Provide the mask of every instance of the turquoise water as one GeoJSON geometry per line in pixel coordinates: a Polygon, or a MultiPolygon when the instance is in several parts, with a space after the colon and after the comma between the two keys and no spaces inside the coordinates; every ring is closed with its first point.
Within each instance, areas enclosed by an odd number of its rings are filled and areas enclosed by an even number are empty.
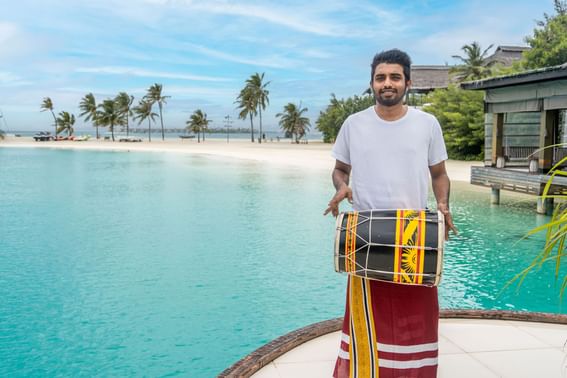
{"type": "MultiPolygon", "coordinates": [[[[343,315],[345,276],[334,273],[332,257],[334,220],[321,214],[333,192],[328,172],[312,171],[307,172],[252,162],[163,153],[101,152],[0,148],[0,376],[123,376],[130,375],[211,377],[263,344],[287,332],[308,324],[343,315]]],[[[535,199],[503,195],[503,206],[490,207],[488,191],[455,184],[453,191],[453,211],[461,234],[447,243],[444,278],[440,290],[441,305],[446,308],[475,308],[562,312],[552,267],[545,267],[528,278],[519,292],[512,288],[501,292],[504,283],[529,262],[542,242],[540,237],[514,244],[528,230],[547,219],[533,213],[535,199]]]]}

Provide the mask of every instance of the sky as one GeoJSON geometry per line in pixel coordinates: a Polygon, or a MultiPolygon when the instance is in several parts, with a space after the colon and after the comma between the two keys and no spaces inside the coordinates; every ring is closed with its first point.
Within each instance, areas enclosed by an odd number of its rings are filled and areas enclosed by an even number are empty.
{"type": "Polygon", "coordinates": [[[55,112],[68,111],[77,117],[75,130],[94,130],[80,118],[79,102],[85,94],[92,92],[99,103],[123,90],[134,96],[136,104],[154,83],[163,84],[163,94],[171,96],[164,108],[165,127],[183,128],[193,111],[201,108],[212,121],[210,128],[223,127],[225,116],[229,115],[235,120],[231,127],[249,127],[249,120],[239,120],[235,100],[246,79],[256,72],[265,74],[269,92],[269,105],[262,117],[264,130],[279,129],[277,115],[289,101],[307,108],[313,130],[320,111],[325,109],[332,93],[341,99],[363,92],[368,86],[372,56],[378,52],[392,48],[405,50],[416,65],[457,63],[451,56],[460,54],[462,45],[478,41],[482,47],[505,45],[525,46],[524,37],[532,34],[537,20],[543,19],[544,12],[553,14],[553,2],[527,0],[477,1],[473,0],[357,1],[313,0],[308,1],[130,0],[73,0],[17,1],[1,0],[0,5],[0,113],[0,128],[16,131],[51,130],[52,116],[39,110],[43,97],[52,98],[55,112]]]}

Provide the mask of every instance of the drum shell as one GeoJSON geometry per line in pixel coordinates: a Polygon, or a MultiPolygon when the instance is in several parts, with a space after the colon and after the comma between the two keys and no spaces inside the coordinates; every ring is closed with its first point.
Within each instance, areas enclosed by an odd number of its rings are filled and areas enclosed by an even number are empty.
{"type": "Polygon", "coordinates": [[[367,211],[341,213],[337,219],[337,227],[335,241],[335,270],[370,279],[406,284],[433,286],[439,285],[442,272],[443,250],[445,227],[443,213],[427,210],[365,210],[367,211]]]}

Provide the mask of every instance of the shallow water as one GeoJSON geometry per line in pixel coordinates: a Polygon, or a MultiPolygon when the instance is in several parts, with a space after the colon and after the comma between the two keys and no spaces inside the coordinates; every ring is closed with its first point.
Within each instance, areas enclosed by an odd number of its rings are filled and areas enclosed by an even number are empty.
{"type": "MultiPolygon", "coordinates": [[[[118,376],[130,375],[211,377],[264,343],[292,330],[317,321],[342,315],[346,277],[333,272],[334,219],[321,215],[333,191],[328,172],[287,170],[262,163],[175,154],[0,148],[0,376],[89,375],[118,376]]],[[[551,266],[529,276],[519,292],[512,288],[502,291],[503,285],[531,261],[541,243],[541,237],[516,243],[526,231],[547,219],[534,213],[535,199],[502,193],[503,206],[490,207],[488,190],[456,183],[453,190],[453,211],[460,234],[446,245],[444,278],[439,291],[442,308],[475,308],[562,312],[551,266]]]]}

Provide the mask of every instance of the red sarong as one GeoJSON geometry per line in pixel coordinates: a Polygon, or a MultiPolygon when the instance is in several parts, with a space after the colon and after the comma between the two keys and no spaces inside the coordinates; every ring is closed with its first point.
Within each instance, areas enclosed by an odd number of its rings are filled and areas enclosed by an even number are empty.
{"type": "Polygon", "coordinates": [[[336,378],[424,378],[437,377],[438,340],[438,321],[439,315],[437,287],[398,284],[366,279],[349,275],[348,279],[346,307],[339,352],[333,375],[336,378]]]}

